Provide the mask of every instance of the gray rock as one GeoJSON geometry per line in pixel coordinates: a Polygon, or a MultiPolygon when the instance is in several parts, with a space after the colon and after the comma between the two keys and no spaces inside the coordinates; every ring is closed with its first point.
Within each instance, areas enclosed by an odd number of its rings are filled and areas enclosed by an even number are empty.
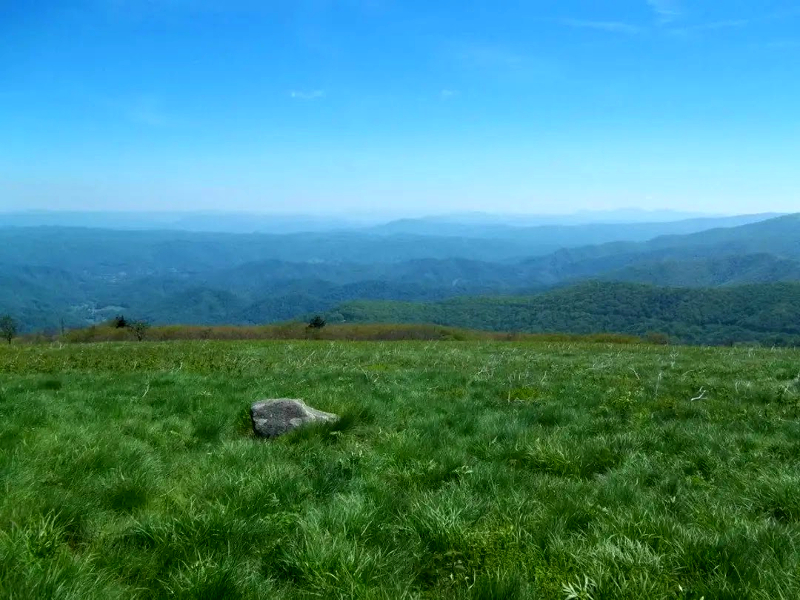
{"type": "Polygon", "coordinates": [[[294,399],[269,399],[255,402],[251,407],[251,416],[254,431],[257,436],[270,438],[280,436],[306,424],[317,422],[333,422],[339,419],[337,415],[317,410],[306,405],[302,400],[294,399]]]}

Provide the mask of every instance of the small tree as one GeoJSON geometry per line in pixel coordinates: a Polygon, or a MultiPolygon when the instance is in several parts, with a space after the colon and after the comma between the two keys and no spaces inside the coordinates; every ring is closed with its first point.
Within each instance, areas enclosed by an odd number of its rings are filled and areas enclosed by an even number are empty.
{"type": "Polygon", "coordinates": [[[143,320],[138,320],[134,321],[129,321],[127,327],[132,331],[135,336],[137,340],[141,342],[145,337],[148,330],[150,326],[148,322],[143,320]]]}
{"type": "Polygon", "coordinates": [[[15,336],[17,335],[18,329],[16,321],[9,315],[0,316],[0,335],[10,344],[15,336]]]}
{"type": "Polygon", "coordinates": [[[311,329],[320,330],[326,326],[326,322],[324,318],[319,315],[313,317],[308,324],[308,328],[311,329]]]}
{"type": "Polygon", "coordinates": [[[128,322],[124,316],[124,315],[120,314],[113,318],[111,322],[114,327],[118,329],[124,328],[128,327],[128,322]]]}

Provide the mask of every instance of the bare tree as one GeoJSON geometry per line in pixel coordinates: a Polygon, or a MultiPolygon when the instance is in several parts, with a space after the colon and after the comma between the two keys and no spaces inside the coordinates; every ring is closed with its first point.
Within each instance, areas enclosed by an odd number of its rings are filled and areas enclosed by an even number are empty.
{"type": "Polygon", "coordinates": [[[136,320],[134,321],[129,321],[127,326],[133,333],[138,341],[143,341],[150,326],[148,322],[143,320],[136,320]]]}
{"type": "Polygon", "coordinates": [[[18,328],[16,321],[9,315],[0,316],[0,336],[6,340],[10,345],[13,339],[17,334],[18,328]]]}

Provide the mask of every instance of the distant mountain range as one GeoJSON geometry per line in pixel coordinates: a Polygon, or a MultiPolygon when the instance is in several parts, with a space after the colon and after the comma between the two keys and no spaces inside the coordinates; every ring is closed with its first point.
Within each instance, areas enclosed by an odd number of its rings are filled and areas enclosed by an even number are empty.
{"type": "MultiPolygon", "coordinates": [[[[0,213],[0,229],[10,227],[75,227],[124,230],[159,230],[227,233],[258,233],[279,234],[357,231],[380,233],[401,233],[415,235],[442,235],[448,231],[453,235],[462,235],[468,232],[481,238],[490,237],[505,229],[516,229],[543,226],[610,224],[654,224],[682,221],[707,221],[703,228],[734,225],[779,216],[776,212],[742,217],[732,217],[673,211],[650,211],[635,209],[605,211],[586,211],[561,215],[461,213],[410,218],[393,218],[377,214],[340,216],[304,214],[275,214],[204,212],[47,211],[28,211],[0,213]]],[[[674,231],[681,234],[689,231],[674,231]]]]}
{"type": "Polygon", "coordinates": [[[734,227],[782,216],[773,213],[719,217],[699,217],[671,220],[661,213],[662,220],[657,220],[654,215],[651,221],[633,219],[633,214],[627,214],[628,221],[620,217],[619,221],[608,219],[595,222],[584,222],[580,217],[544,218],[521,217],[518,221],[506,221],[450,220],[442,218],[407,219],[397,220],[370,228],[366,231],[385,235],[392,234],[439,236],[454,236],[481,239],[535,239],[552,249],[574,245],[573,240],[580,240],[580,245],[603,243],[613,241],[645,241],[658,236],[688,234],[723,227],[734,227]]]}
{"type": "Polygon", "coordinates": [[[339,218],[330,216],[232,213],[218,212],[158,212],[94,211],[25,211],[0,213],[0,228],[15,227],[74,227],[125,230],[161,230],[228,233],[274,233],[278,234],[356,229],[373,225],[384,221],[371,218],[339,218]]]}
{"type": "Polygon", "coordinates": [[[332,311],[354,300],[437,302],[460,296],[532,296],[553,287],[561,288],[585,281],[626,282],[685,287],[710,287],[800,281],[800,215],[756,215],[652,223],[522,227],[492,224],[443,223],[427,232],[417,224],[399,223],[357,230],[273,235],[50,227],[10,227],[0,230],[0,312],[16,316],[27,330],[86,325],[120,313],[161,323],[262,323],[304,317],[310,313],[332,311]]]}

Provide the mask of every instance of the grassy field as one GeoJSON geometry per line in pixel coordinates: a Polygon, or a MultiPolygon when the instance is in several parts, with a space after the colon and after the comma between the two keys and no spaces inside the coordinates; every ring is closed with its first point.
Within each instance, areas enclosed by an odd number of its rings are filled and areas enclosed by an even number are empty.
{"type": "Polygon", "coordinates": [[[0,598],[428,598],[689,599],[800,599],[800,351],[560,343],[439,342],[195,342],[14,346],[0,349],[0,598]],[[299,397],[318,408],[344,415],[337,426],[309,429],[269,443],[249,437],[249,404],[263,397],[299,397]]]}

